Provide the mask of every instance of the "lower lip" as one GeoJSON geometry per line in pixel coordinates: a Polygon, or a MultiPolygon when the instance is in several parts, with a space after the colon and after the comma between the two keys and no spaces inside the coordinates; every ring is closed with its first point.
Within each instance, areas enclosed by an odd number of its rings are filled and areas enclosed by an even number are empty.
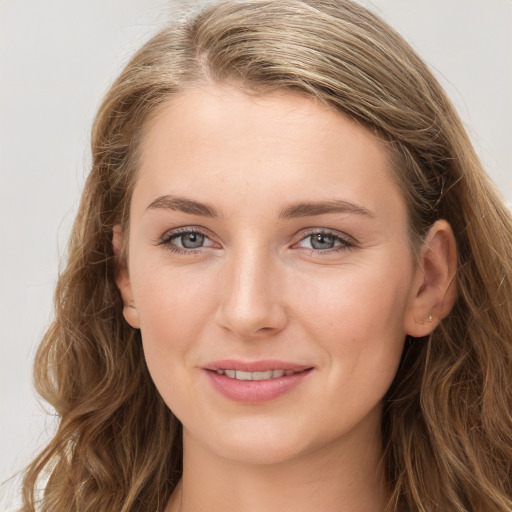
{"type": "Polygon", "coordinates": [[[248,404],[256,404],[261,403],[275,399],[287,393],[296,387],[311,373],[312,369],[308,369],[288,376],[264,380],[254,381],[247,381],[230,378],[224,375],[218,374],[215,371],[205,370],[213,386],[220,394],[233,401],[248,404]]]}

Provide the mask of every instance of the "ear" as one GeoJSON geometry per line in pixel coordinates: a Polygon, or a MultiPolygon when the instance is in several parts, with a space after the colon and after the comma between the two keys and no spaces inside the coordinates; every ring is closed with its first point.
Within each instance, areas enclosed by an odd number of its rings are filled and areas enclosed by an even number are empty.
{"type": "Polygon", "coordinates": [[[123,315],[127,323],[132,327],[138,329],[140,328],[140,321],[133,296],[131,283],[126,262],[122,262],[121,256],[123,241],[123,237],[122,230],[120,225],[115,225],[113,229],[113,238],[112,240],[114,253],[116,261],[115,277],[116,285],[120,292],[124,304],[123,311],[123,315]]]}
{"type": "Polygon", "coordinates": [[[430,334],[443,318],[449,314],[455,302],[457,295],[455,278],[457,263],[457,249],[454,235],[449,223],[444,220],[438,220],[433,224],[428,233],[420,252],[420,261],[414,277],[405,325],[406,333],[413,337],[421,337],[430,334]]]}

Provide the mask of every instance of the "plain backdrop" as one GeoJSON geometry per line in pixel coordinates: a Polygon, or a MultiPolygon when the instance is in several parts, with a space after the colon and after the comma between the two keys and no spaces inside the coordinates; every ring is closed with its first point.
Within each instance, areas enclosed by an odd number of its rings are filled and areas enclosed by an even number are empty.
{"type": "MultiPolygon", "coordinates": [[[[88,145],[92,120],[104,92],[133,52],[168,20],[174,4],[157,0],[0,0],[0,416],[0,483],[23,467],[53,432],[54,420],[46,415],[32,388],[31,369],[35,348],[51,318],[53,290],[70,228],[90,161],[88,145]]],[[[512,0],[375,0],[363,3],[376,10],[407,38],[432,68],[456,105],[489,172],[508,201],[512,198],[512,0]]],[[[12,504],[18,483],[12,481],[0,488],[0,511],[12,504]]],[[[189,5],[200,6],[200,0],[189,5]]]]}

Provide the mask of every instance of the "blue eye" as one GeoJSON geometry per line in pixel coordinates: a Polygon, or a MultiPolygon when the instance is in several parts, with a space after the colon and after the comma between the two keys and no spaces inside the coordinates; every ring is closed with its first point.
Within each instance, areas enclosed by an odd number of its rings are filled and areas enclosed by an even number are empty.
{"type": "Polygon", "coordinates": [[[326,249],[331,249],[335,246],[336,240],[334,236],[326,234],[320,233],[316,233],[318,234],[310,235],[310,241],[312,248],[319,250],[326,249]]]}
{"type": "Polygon", "coordinates": [[[190,232],[188,233],[178,234],[172,237],[171,237],[170,241],[174,242],[176,246],[182,247],[188,249],[195,249],[203,246],[206,238],[205,236],[199,233],[195,232],[190,232]]]}
{"type": "Polygon", "coordinates": [[[178,252],[196,251],[204,248],[213,246],[216,244],[211,240],[202,232],[191,229],[181,229],[181,230],[169,233],[162,237],[160,244],[165,246],[171,250],[178,252]]]}
{"type": "Polygon", "coordinates": [[[322,251],[339,250],[351,247],[354,245],[348,238],[344,238],[331,232],[324,232],[322,231],[309,234],[298,243],[299,247],[310,249],[317,251],[322,251]]]}

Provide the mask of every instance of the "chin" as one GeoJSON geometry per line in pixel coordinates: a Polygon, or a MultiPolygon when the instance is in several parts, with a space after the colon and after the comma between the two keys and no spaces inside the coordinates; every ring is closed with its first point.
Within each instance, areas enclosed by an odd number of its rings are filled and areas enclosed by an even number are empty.
{"type": "MultiPolygon", "coordinates": [[[[207,437],[203,437],[200,444],[215,457],[217,457],[239,463],[262,465],[279,464],[295,458],[308,450],[308,445],[304,442],[309,436],[300,435],[300,432],[291,432],[289,427],[283,429],[284,425],[268,425],[260,424],[254,425],[232,424],[226,425],[220,430],[212,429],[207,437]]],[[[189,431],[187,435],[193,435],[189,431]]]]}
{"type": "Polygon", "coordinates": [[[272,443],[270,442],[257,440],[257,442],[236,444],[234,447],[232,443],[228,446],[217,447],[219,455],[228,460],[242,464],[263,465],[275,465],[287,462],[300,456],[303,452],[302,447],[294,446],[290,446],[289,443],[279,442],[272,443]]]}

